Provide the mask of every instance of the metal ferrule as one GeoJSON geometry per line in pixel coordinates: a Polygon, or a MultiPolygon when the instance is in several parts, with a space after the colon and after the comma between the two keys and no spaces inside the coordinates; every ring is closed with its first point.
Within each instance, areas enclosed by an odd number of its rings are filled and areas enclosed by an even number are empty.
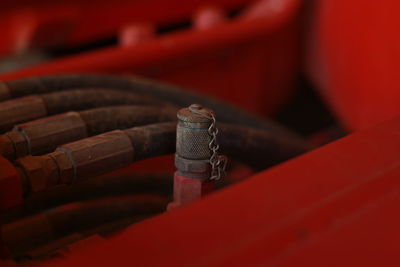
{"type": "Polygon", "coordinates": [[[175,164],[180,174],[188,177],[197,178],[208,178],[210,174],[210,168],[209,159],[211,156],[211,150],[208,148],[211,141],[211,137],[208,132],[208,130],[212,122],[211,115],[213,114],[211,110],[203,108],[202,106],[195,104],[188,108],[180,109],[176,117],[178,117],[176,151],[175,164]]]}

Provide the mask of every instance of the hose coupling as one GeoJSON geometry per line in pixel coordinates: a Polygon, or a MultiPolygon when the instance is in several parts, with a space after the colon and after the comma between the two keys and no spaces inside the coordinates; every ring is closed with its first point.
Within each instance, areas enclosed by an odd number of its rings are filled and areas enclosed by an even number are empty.
{"type": "Polygon", "coordinates": [[[218,153],[219,146],[217,141],[218,129],[216,126],[216,119],[213,111],[198,104],[192,104],[190,107],[179,110],[177,115],[178,119],[176,145],[175,165],[177,169],[174,178],[174,202],[170,204],[169,208],[185,204],[197,199],[212,190],[213,184],[209,180],[219,180],[224,176],[227,161],[226,157],[218,153]]]}

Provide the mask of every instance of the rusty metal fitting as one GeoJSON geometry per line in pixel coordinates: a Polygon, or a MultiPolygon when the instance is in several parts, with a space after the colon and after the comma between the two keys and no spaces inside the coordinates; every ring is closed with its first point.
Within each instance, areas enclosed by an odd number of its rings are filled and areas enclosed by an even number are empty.
{"type": "Polygon", "coordinates": [[[0,101],[2,101],[10,99],[11,97],[10,91],[6,83],[1,81],[0,82],[0,101]]]}
{"type": "Polygon", "coordinates": [[[175,165],[181,175],[191,178],[197,178],[202,179],[207,178],[206,175],[209,175],[211,169],[211,165],[209,163],[209,159],[203,160],[194,160],[186,159],[182,158],[177,155],[175,155],[175,165]]]}
{"type": "Polygon", "coordinates": [[[0,133],[10,130],[17,123],[29,121],[36,118],[43,117],[47,115],[47,110],[45,104],[40,96],[29,96],[1,102],[0,109],[0,133]]]}
{"type": "Polygon", "coordinates": [[[15,126],[12,132],[17,132],[25,138],[28,149],[25,154],[20,153],[18,156],[19,157],[31,154],[34,155],[40,155],[50,151],[57,147],[58,144],[67,143],[87,137],[87,132],[85,123],[77,112],[69,112],[67,113],[53,116],[55,119],[42,119],[15,126]]]}
{"type": "Polygon", "coordinates": [[[28,156],[21,158],[16,161],[17,166],[22,169],[24,177],[23,177],[29,184],[28,188],[25,189],[25,194],[32,192],[37,192],[56,185],[59,183],[59,169],[57,164],[54,159],[46,155],[40,157],[28,156]]]}
{"type": "Polygon", "coordinates": [[[126,166],[133,162],[134,150],[131,141],[127,134],[120,130],[116,130],[110,132],[84,139],[61,146],[57,148],[56,152],[62,152],[68,157],[74,169],[74,176],[70,182],[74,182],[75,180],[94,176],[106,173],[106,172],[126,166]]]}
{"type": "Polygon", "coordinates": [[[74,178],[75,172],[74,165],[70,158],[69,159],[68,155],[62,152],[61,152],[56,151],[51,153],[47,154],[47,156],[52,158],[56,163],[58,167],[59,175],[58,173],[58,178],[59,184],[71,184],[74,178]]]}
{"type": "Polygon", "coordinates": [[[191,202],[201,198],[201,196],[210,192],[213,187],[213,183],[209,180],[212,172],[212,166],[210,163],[213,153],[211,146],[213,143],[213,138],[210,134],[210,130],[215,123],[215,116],[213,112],[199,104],[192,104],[190,107],[179,110],[177,115],[178,119],[176,144],[175,165],[177,169],[174,176],[174,200],[168,205],[167,209],[169,210],[191,202]]]}
{"type": "Polygon", "coordinates": [[[30,185],[27,193],[40,191],[59,184],[69,184],[74,182],[79,179],[96,176],[128,165],[133,162],[133,147],[129,137],[122,131],[116,130],[110,132],[81,140],[58,147],[56,151],[43,156],[28,156],[21,158],[16,161],[16,165],[23,171],[24,180],[28,181],[30,185]]]}
{"type": "Polygon", "coordinates": [[[212,138],[207,131],[212,123],[212,117],[215,114],[210,110],[205,108],[198,104],[194,104],[190,106],[191,107],[180,109],[177,115],[178,119],[176,145],[176,166],[179,172],[183,175],[191,177],[201,178],[205,179],[209,177],[209,169],[210,171],[209,160],[213,152],[208,148],[212,138]],[[202,173],[197,171],[201,169],[206,170],[202,173]],[[195,165],[193,161],[200,161],[195,165]],[[190,169],[193,170],[193,174],[190,174],[190,169]],[[199,165],[205,165],[202,167],[199,165]]]}
{"type": "Polygon", "coordinates": [[[11,154],[5,155],[3,156],[9,159],[12,160],[22,156],[29,155],[29,144],[25,137],[21,133],[14,131],[10,131],[3,135],[6,138],[12,143],[13,149],[13,153],[11,154]]]}
{"type": "Polygon", "coordinates": [[[15,152],[14,145],[11,139],[5,135],[0,135],[0,156],[2,156],[10,160],[14,159],[15,157],[15,152]]]}

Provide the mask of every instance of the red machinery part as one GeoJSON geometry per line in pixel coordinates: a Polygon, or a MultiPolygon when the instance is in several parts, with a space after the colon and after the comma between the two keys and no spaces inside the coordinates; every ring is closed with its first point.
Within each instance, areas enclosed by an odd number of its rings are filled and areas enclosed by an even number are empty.
{"type": "Polygon", "coordinates": [[[400,184],[398,178],[400,174],[399,155],[400,139],[398,133],[400,118],[398,117],[372,128],[349,136],[269,170],[258,174],[251,179],[211,195],[197,202],[138,224],[103,242],[92,244],[60,259],[54,259],[39,265],[45,267],[80,266],[94,265],[99,266],[209,266],[313,266],[399,266],[397,241],[400,236],[399,225],[400,219],[397,210],[400,200],[400,184]]]}
{"type": "Polygon", "coordinates": [[[0,55],[12,54],[18,52],[24,52],[31,48],[46,48],[56,45],[73,46],[80,45],[115,35],[121,27],[127,24],[138,22],[151,22],[163,25],[171,23],[178,23],[187,18],[187,14],[193,12],[200,5],[214,4],[229,8],[240,8],[250,0],[233,0],[203,1],[199,0],[185,1],[176,0],[168,1],[159,0],[145,1],[138,1],[120,0],[111,2],[102,0],[98,1],[88,0],[80,1],[74,0],[72,1],[25,1],[19,5],[13,2],[11,8],[8,2],[0,3],[0,15],[2,19],[2,41],[0,45],[0,55]],[[97,23],[100,21],[107,21],[107,23],[97,23]]]}
{"type": "MultiPolygon", "coordinates": [[[[309,50],[308,71],[342,122],[351,130],[366,129],[259,174],[246,181],[206,197],[196,202],[133,226],[103,242],[88,243],[83,240],[81,250],[65,253],[63,257],[33,264],[40,267],[85,266],[236,266],[400,266],[397,241],[400,237],[398,207],[400,203],[399,117],[370,128],[372,124],[390,117],[398,112],[397,96],[398,92],[397,76],[398,38],[392,34],[397,29],[396,18],[399,3],[391,1],[381,5],[369,1],[319,0],[309,50]],[[375,53],[378,49],[388,54],[375,53]]],[[[218,13],[203,13],[210,17],[211,25],[160,37],[151,35],[151,29],[130,43],[135,46],[116,47],[62,60],[3,76],[8,79],[33,75],[66,72],[133,72],[177,83],[227,99],[251,110],[266,114],[271,112],[290,92],[286,90],[297,69],[292,60],[297,57],[295,27],[292,20],[297,7],[297,1],[287,1],[291,8],[271,17],[226,22],[218,13]]],[[[22,201],[21,183],[13,166],[0,156],[0,212],[22,201]]],[[[193,11],[190,7],[184,12],[185,16],[193,11]]],[[[167,165],[173,166],[170,157],[167,165]]]]}
{"type": "MultiPolygon", "coordinates": [[[[291,93],[298,72],[299,54],[299,28],[298,19],[299,0],[282,0],[278,7],[273,0],[254,2],[254,6],[244,10],[242,15],[231,21],[222,23],[206,29],[189,29],[157,36],[131,46],[116,46],[58,60],[49,63],[0,76],[1,80],[6,80],[44,74],[80,72],[120,73],[134,73],[154,78],[197,90],[207,94],[219,97],[249,110],[263,114],[270,114],[283,104],[291,93]],[[254,12],[254,7],[260,7],[262,12],[254,12]]],[[[206,7],[206,3],[193,2],[193,6],[187,7],[189,1],[184,1],[179,14],[189,19],[193,15],[195,8],[206,7]]],[[[154,11],[151,18],[146,18],[145,22],[149,22],[159,26],[165,16],[154,11]]],[[[227,12],[229,9],[223,3],[213,2],[214,6],[220,7],[227,12]]],[[[173,6],[170,2],[165,1],[163,5],[159,5],[160,10],[166,4],[173,6]]],[[[139,15],[138,19],[145,19],[139,15]]],[[[172,11],[175,9],[165,8],[172,11]]]]}
{"type": "Polygon", "coordinates": [[[9,161],[4,158],[0,156],[0,213],[8,208],[16,205],[22,202],[22,198],[23,194],[22,189],[22,184],[18,174],[14,167],[9,161]]]}
{"type": "Polygon", "coordinates": [[[398,11],[400,7],[400,2],[392,0],[379,3],[372,0],[337,0],[333,1],[327,0],[315,1],[315,8],[314,17],[309,26],[311,33],[308,43],[308,56],[307,61],[308,71],[321,93],[343,124],[350,130],[360,130],[397,115],[400,111],[400,82],[398,73],[400,58],[400,39],[397,33],[399,26],[398,11]]]}

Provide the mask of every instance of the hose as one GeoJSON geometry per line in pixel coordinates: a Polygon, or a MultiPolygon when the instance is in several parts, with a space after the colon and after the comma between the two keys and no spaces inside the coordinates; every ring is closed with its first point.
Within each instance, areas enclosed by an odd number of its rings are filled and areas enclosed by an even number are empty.
{"type": "Polygon", "coordinates": [[[41,95],[49,114],[56,114],[73,110],[92,109],[90,108],[104,107],[114,105],[139,105],[162,106],[172,105],[162,100],[141,94],[101,88],[88,88],[84,89],[78,89],[49,93],[41,95]]]}
{"type": "Polygon", "coordinates": [[[173,121],[176,119],[176,109],[171,107],[137,106],[116,106],[112,107],[92,109],[79,112],[70,112],[52,116],[22,124],[16,125],[13,130],[0,136],[0,154],[10,160],[29,155],[39,155],[53,151],[60,145],[98,134],[117,129],[124,129],[158,122],[173,121]]]}
{"type": "Polygon", "coordinates": [[[134,196],[120,196],[69,204],[56,209],[52,209],[34,216],[23,219],[18,221],[3,225],[1,230],[4,243],[11,252],[15,255],[21,254],[28,250],[76,232],[82,232],[103,224],[127,218],[163,212],[169,199],[155,195],[138,195],[134,196]]]}
{"type": "Polygon", "coordinates": [[[177,109],[168,107],[157,107],[135,106],[123,106],[117,107],[101,108],[83,111],[79,113],[86,125],[88,134],[90,136],[116,129],[123,129],[155,123],[159,122],[174,121],[176,120],[176,115],[177,109]]]}
{"type": "Polygon", "coordinates": [[[12,222],[34,214],[43,210],[54,208],[58,206],[73,202],[79,202],[104,197],[108,197],[117,195],[138,194],[154,194],[170,198],[172,195],[172,174],[166,174],[150,173],[136,174],[128,173],[130,174],[110,174],[98,177],[77,183],[72,186],[68,185],[60,186],[31,195],[24,200],[23,204],[15,207],[2,216],[0,224],[4,224],[12,222]]]}
{"type": "Polygon", "coordinates": [[[80,89],[43,94],[33,95],[1,102],[0,109],[0,133],[11,129],[15,124],[33,120],[51,115],[74,110],[80,110],[101,107],[119,105],[140,105],[163,106],[173,106],[165,102],[148,96],[107,89],[95,89],[89,88],[84,90],[80,89]]]}
{"type": "Polygon", "coordinates": [[[277,164],[304,153],[312,149],[313,147],[307,143],[301,142],[295,139],[275,135],[268,132],[237,125],[218,123],[218,127],[220,132],[218,140],[222,152],[227,154],[233,158],[252,167],[254,170],[259,171],[277,164]]]}
{"type": "MultiPolygon", "coordinates": [[[[176,122],[166,122],[133,128],[122,131],[118,130],[87,138],[61,146],[55,152],[41,156],[29,156],[18,159],[16,163],[25,182],[25,193],[37,192],[56,185],[72,183],[90,177],[97,176],[147,158],[174,153],[176,141],[176,122]]],[[[297,143],[265,132],[260,130],[250,129],[224,124],[221,128],[221,133],[219,137],[220,145],[225,148],[226,152],[231,153],[240,161],[246,162],[255,168],[264,168],[291,158],[308,151],[310,147],[301,143],[297,143]],[[256,160],[254,162],[248,159],[256,160]]]]}
{"type": "Polygon", "coordinates": [[[213,98],[200,95],[191,91],[182,89],[165,83],[153,82],[149,80],[141,78],[129,76],[122,77],[113,75],[75,74],[70,74],[66,75],[59,75],[41,76],[3,82],[1,86],[3,93],[0,93],[4,100],[10,98],[20,97],[28,95],[37,94],[76,88],[91,88],[96,87],[120,89],[161,99],[175,104],[179,106],[188,106],[193,103],[198,103],[213,109],[220,121],[229,123],[238,124],[270,131],[278,135],[294,138],[300,138],[298,136],[271,121],[260,118],[233,106],[213,98]]]}

